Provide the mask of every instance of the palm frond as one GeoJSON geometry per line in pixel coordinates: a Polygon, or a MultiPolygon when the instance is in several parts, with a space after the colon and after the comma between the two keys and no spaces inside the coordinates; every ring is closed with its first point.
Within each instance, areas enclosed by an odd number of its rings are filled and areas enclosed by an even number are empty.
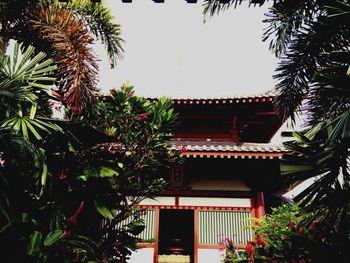
{"type": "Polygon", "coordinates": [[[121,26],[112,22],[114,18],[111,14],[109,10],[105,5],[104,2],[100,3],[94,3],[89,0],[73,0],[66,3],[59,3],[63,6],[70,9],[80,18],[85,21],[86,25],[91,31],[105,46],[110,59],[110,64],[112,68],[117,64],[117,60],[123,58],[124,49],[123,49],[122,45],[124,41],[121,37],[121,26]]]}
{"type": "Polygon", "coordinates": [[[271,39],[269,48],[274,52],[276,56],[279,56],[285,52],[289,44],[293,37],[304,25],[309,23],[322,13],[318,1],[308,0],[295,0],[293,1],[275,1],[272,7],[270,8],[268,13],[266,14],[267,18],[263,22],[268,24],[268,25],[263,35],[263,41],[271,39]]]}
{"type": "Polygon", "coordinates": [[[235,8],[240,5],[244,2],[249,4],[249,6],[253,5],[254,6],[258,5],[261,6],[266,2],[269,0],[204,0],[203,5],[203,10],[204,22],[208,16],[211,17],[215,15],[217,15],[233,7],[235,8]]]}
{"type": "Polygon", "coordinates": [[[204,21],[207,19],[205,18],[209,16],[211,17],[215,15],[217,15],[227,10],[233,5],[236,7],[242,3],[242,0],[225,1],[225,2],[218,0],[204,0],[203,5],[203,11],[204,21]]]}
{"type": "Polygon", "coordinates": [[[56,124],[49,121],[51,120],[40,117],[36,115],[37,108],[37,104],[32,104],[30,111],[27,115],[24,115],[20,107],[17,115],[5,119],[2,123],[1,127],[6,128],[12,128],[17,132],[22,134],[25,139],[35,138],[37,140],[43,140],[41,133],[44,132],[49,135],[52,131],[57,131],[62,132],[62,129],[56,124]]]}
{"type": "Polygon", "coordinates": [[[306,108],[309,114],[307,120],[309,125],[313,125],[318,121],[340,115],[350,107],[350,91],[349,87],[350,83],[350,77],[347,73],[348,69],[350,66],[350,51],[340,51],[324,52],[323,56],[325,56],[327,60],[327,66],[317,71],[314,79],[315,83],[311,87],[309,96],[307,101],[306,108]]]}
{"type": "Polygon", "coordinates": [[[297,32],[291,41],[285,54],[283,55],[276,71],[277,73],[274,77],[278,81],[276,88],[279,93],[275,105],[280,114],[286,119],[291,116],[292,121],[295,121],[295,113],[300,107],[302,102],[307,96],[309,92],[316,73],[320,65],[325,65],[327,61],[325,57],[318,55],[322,52],[331,51],[335,49],[343,50],[349,44],[349,40],[343,37],[343,30],[338,28],[328,27],[326,23],[313,22],[297,32]]]}
{"type": "Polygon", "coordinates": [[[313,218],[318,218],[318,220],[324,220],[327,222],[335,222],[335,227],[340,227],[345,223],[342,219],[343,211],[348,211],[350,204],[349,198],[343,198],[341,203],[333,198],[340,195],[349,195],[350,191],[349,182],[349,174],[350,164],[349,159],[350,137],[350,110],[348,110],[336,118],[324,121],[315,126],[314,131],[305,133],[304,134],[309,140],[300,140],[300,138],[287,144],[292,153],[284,156],[281,163],[281,169],[282,175],[286,176],[289,182],[299,182],[307,179],[314,178],[314,182],[302,192],[294,198],[305,210],[314,214],[313,218]]]}
{"type": "Polygon", "coordinates": [[[36,9],[33,14],[27,26],[31,31],[33,35],[27,37],[23,36],[27,43],[34,40],[36,45],[47,52],[53,59],[58,66],[57,76],[59,80],[58,89],[58,93],[63,94],[63,103],[78,112],[80,112],[93,101],[96,90],[98,64],[96,58],[93,52],[91,46],[93,39],[83,21],[77,18],[72,10],[63,9],[59,7],[51,6],[36,9]]]}
{"type": "Polygon", "coordinates": [[[36,53],[34,47],[30,46],[24,50],[23,55],[20,50],[22,46],[16,42],[14,46],[14,53],[10,56],[6,55],[0,58],[0,102],[8,109],[12,108],[16,109],[17,105],[24,101],[34,102],[38,98],[35,91],[42,89],[47,90],[51,88],[56,79],[52,75],[57,67],[54,65],[53,60],[46,58],[46,54],[42,52],[36,53]]]}

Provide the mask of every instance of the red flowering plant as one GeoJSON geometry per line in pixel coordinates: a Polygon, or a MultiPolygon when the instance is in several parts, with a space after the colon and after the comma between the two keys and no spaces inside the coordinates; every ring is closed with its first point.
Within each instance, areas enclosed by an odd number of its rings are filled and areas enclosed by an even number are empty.
{"type": "Polygon", "coordinates": [[[263,237],[258,237],[254,242],[248,241],[244,248],[239,248],[238,246],[234,245],[232,239],[228,238],[222,238],[219,243],[221,250],[225,250],[223,261],[223,263],[230,263],[239,262],[243,263],[248,262],[266,262],[267,257],[266,256],[267,252],[266,250],[267,246],[267,242],[265,241],[263,237]]]}
{"type": "Polygon", "coordinates": [[[225,255],[223,263],[244,262],[259,262],[274,263],[281,262],[285,263],[289,262],[293,263],[310,262],[306,254],[301,252],[303,241],[310,239],[309,235],[310,231],[305,230],[305,228],[300,225],[304,217],[297,206],[291,206],[286,205],[272,209],[272,214],[258,219],[254,218],[250,227],[254,233],[254,238],[252,241],[248,241],[245,247],[240,250],[235,246],[224,240],[225,248],[225,255]]]}
{"type": "Polygon", "coordinates": [[[235,261],[241,259],[240,256],[238,248],[238,247],[234,245],[232,239],[224,236],[223,234],[219,235],[219,239],[220,251],[224,251],[224,257],[223,261],[224,263],[233,262],[237,262],[235,261]]]}
{"type": "Polygon", "coordinates": [[[331,258],[337,259],[334,262],[349,262],[349,257],[345,249],[349,244],[349,237],[340,237],[333,231],[328,231],[328,226],[321,222],[313,220],[313,214],[307,214],[301,210],[297,205],[284,205],[272,209],[272,214],[266,216],[258,219],[253,219],[253,224],[250,226],[254,232],[255,238],[254,244],[247,245],[246,250],[248,258],[251,262],[271,262],[294,263],[317,262],[330,262],[331,258]]]}

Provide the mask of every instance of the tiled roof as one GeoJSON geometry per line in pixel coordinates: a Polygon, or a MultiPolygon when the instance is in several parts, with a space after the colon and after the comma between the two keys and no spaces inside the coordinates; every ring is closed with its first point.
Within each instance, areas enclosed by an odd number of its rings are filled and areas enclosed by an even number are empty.
{"type": "MultiPolygon", "coordinates": [[[[180,98],[170,97],[174,103],[175,104],[229,104],[246,103],[269,102],[270,102],[275,98],[276,94],[275,90],[271,90],[271,91],[260,94],[249,96],[243,96],[221,97],[192,97],[180,98]]],[[[159,98],[147,98],[154,101],[158,99],[159,98]]]]}
{"type": "Polygon", "coordinates": [[[216,158],[217,156],[230,158],[231,156],[238,157],[245,157],[249,158],[254,156],[255,158],[274,157],[280,158],[282,154],[288,151],[281,145],[275,145],[267,143],[236,143],[228,141],[226,142],[220,141],[194,141],[176,140],[170,142],[170,148],[172,149],[181,150],[184,156],[189,157],[193,157],[197,156],[202,157],[212,157],[216,158]]]}

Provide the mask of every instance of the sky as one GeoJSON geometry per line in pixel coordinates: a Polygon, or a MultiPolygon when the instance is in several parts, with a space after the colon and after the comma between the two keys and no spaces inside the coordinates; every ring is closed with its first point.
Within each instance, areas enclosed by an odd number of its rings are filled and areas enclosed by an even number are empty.
{"type": "Polygon", "coordinates": [[[273,75],[277,60],[268,49],[268,43],[263,43],[261,39],[265,25],[262,21],[268,6],[251,8],[243,5],[236,9],[232,9],[203,23],[202,6],[201,0],[194,4],[189,4],[184,0],[167,0],[161,4],[155,3],[151,0],[134,0],[132,4],[124,3],[120,0],[106,0],[115,18],[114,22],[121,24],[122,36],[125,41],[124,47],[125,51],[124,60],[120,61],[115,69],[111,70],[107,61],[106,52],[102,46],[97,46],[97,53],[101,60],[100,67],[100,87],[104,92],[115,87],[119,87],[128,79],[135,87],[136,95],[152,97],[157,96],[182,97],[220,97],[245,96],[263,93],[274,88],[273,75]]]}

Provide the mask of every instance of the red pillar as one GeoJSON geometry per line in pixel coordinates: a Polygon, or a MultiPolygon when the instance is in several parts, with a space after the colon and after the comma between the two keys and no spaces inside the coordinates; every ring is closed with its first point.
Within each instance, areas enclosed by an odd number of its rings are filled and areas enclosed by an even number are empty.
{"type": "Polygon", "coordinates": [[[255,217],[257,218],[261,217],[265,215],[264,201],[263,192],[257,192],[254,199],[255,201],[255,217]]]}

